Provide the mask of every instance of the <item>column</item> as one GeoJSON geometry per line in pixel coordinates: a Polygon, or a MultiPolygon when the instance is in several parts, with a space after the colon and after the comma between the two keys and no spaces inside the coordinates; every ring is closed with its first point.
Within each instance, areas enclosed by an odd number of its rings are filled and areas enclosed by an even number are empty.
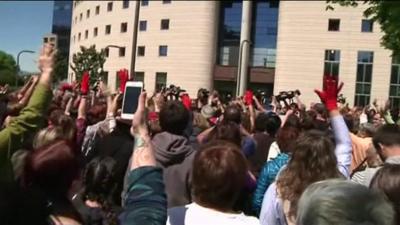
{"type": "Polygon", "coordinates": [[[252,1],[243,1],[242,6],[242,17],[241,28],[239,56],[238,71],[237,82],[237,95],[243,96],[247,88],[248,74],[248,69],[250,46],[251,19],[252,9],[252,1]]]}

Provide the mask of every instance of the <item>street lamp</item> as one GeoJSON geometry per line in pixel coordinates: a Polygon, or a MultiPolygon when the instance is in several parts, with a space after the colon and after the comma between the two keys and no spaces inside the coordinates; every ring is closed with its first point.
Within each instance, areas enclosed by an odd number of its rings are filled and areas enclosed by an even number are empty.
{"type": "Polygon", "coordinates": [[[24,50],[20,51],[17,55],[17,71],[15,85],[17,88],[18,84],[18,79],[20,70],[19,65],[19,58],[22,53],[35,53],[34,51],[30,50],[24,50]]]}

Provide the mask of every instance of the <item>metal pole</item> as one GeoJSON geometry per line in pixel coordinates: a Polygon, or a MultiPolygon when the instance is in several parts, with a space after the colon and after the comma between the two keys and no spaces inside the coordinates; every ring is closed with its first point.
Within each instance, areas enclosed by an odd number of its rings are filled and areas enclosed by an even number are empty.
{"type": "Polygon", "coordinates": [[[24,50],[20,51],[17,55],[17,69],[16,73],[15,86],[16,88],[18,85],[18,81],[20,69],[19,64],[19,59],[21,54],[24,53],[35,53],[34,51],[28,50],[24,50]]]}
{"type": "Polygon", "coordinates": [[[241,78],[242,61],[242,55],[244,43],[248,43],[250,46],[251,42],[252,41],[247,40],[243,40],[240,44],[239,53],[239,58],[238,67],[236,83],[236,94],[237,96],[240,92],[241,78]]]}
{"type": "Polygon", "coordinates": [[[140,10],[140,5],[141,1],[136,1],[134,26],[134,31],[132,45],[132,56],[131,61],[130,76],[131,79],[135,72],[136,55],[137,45],[138,29],[140,10]]]}

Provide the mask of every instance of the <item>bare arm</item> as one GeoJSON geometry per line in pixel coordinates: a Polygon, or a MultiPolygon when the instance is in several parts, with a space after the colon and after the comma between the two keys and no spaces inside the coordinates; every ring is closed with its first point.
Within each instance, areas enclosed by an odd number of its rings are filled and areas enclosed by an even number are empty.
{"type": "Polygon", "coordinates": [[[81,96],[80,99],[80,101],[78,109],[78,117],[76,118],[81,119],[86,119],[87,102],[87,100],[86,96],[81,96]]]}

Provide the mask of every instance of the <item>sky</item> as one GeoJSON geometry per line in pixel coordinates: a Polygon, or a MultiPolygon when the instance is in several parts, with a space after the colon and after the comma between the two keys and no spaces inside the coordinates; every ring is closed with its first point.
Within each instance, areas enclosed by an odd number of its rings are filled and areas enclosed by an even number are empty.
{"type": "Polygon", "coordinates": [[[19,51],[24,50],[32,50],[36,52],[34,54],[24,53],[20,57],[20,67],[22,71],[36,72],[38,71],[36,63],[42,42],[42,37],[46,34],[51,33],[52,19],[53,1],[0,1],[0,50],[5,52],[14,56],[15,60],[19,51]]]}

